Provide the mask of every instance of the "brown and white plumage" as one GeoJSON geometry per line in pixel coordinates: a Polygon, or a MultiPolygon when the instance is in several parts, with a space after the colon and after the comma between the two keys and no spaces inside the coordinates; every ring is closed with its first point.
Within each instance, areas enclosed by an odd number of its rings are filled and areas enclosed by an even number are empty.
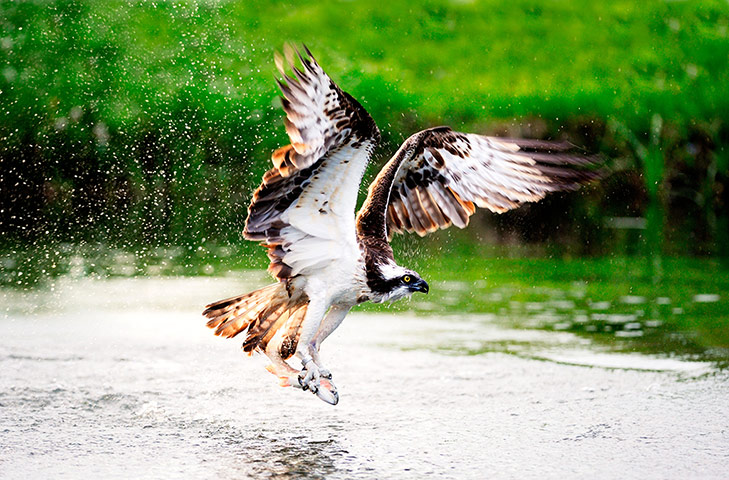
{"type": "Polygon", "coordinates": [[[360,230],[371,229],[370,223],[381,222],[384,218],[388,239],[393,233],[414,232],[421,236],[439,229],[454,225],[465,229],[476,206],[500,213],[516,208],[526,202],[538,201],[550,192],[576,190],[581,185],[598,177],[600,173],[593,169],[595,159],[572,153],[572,144],[518,139],[506,139],[456,132],[447,127],[436,127],[419,132],[410,137],[382,170],[371,186],[367,202],[359,215],[360,230]]]}
{"type": "Polygon", "coordinates": [[[285,125],[291,144],[276,150],[272,157],[274,167],[264,175],[263,182],[254,194],[244,232],[245,239],[263,241],[268,248],[271,261],[269,270],[279,281],[304,273],[336,258],[336,254],[351,255],[358,248],[353,229],[352,213],[355,207],[357,190],[372,151],[379,138],[379,130],[372,119],[356,100],[336,86],[309,53],[307,58],[300,56],[303,71],[292,66],[294,77],[288,76],[279,62],[279,69],[286,82],[278,81],[283,94],[282,103],[286,114],[285,125]],[[341,248],[342,237],[349,240],[348,248],[341,248]]]}
{"type": "Polygon", "coordinates": [[[263,351],[273,363],[268,369],[281,378],[281,384],[309,389],[333,405],[339,400],[329,372],[322,365],[318,354],[321,343],[339,325],[353,305],[367,301],[394,301],[417,291],[428,293],[428,284],[415,272],[397,265],[388,241],[392,233],[414,232],[420,235],[453,225],[464,229],[477,206],[500,213],[540,199],[550,192],[572,190],[597,177],[595,160],[572,153],[570,144],[496,138],[456,132],[447,127],[430,128],[409,137],[386,165],[369,188],[369,194],[355,220],[354,211],[361,179],[380,135],[375,122],[356,100],[338,87],[308,51],[299,57],[302,67],[297,69],[290,60],[291,75],[286,74],[282,59],[277,58],[286,130],[292,143],[273,152],[273,168],[265,173],[262,184],[254,193],[244,231],[245,238],[262,242],[271,261],[269,270],[278,282],[251,293],[213,303],[203,312],[218,335],[232,337],[246,330],[245,352],[263,351]],[[295,354],[305,367],[296,371],[285,360],[295,354]]]}

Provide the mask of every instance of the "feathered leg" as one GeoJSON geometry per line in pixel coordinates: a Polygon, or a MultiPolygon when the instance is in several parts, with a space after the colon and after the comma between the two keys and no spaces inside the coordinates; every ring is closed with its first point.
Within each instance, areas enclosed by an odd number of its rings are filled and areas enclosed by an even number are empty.
{"type": "Polygon", "coordinates": [[[302,362],[303,367],[296,378],[290,378],[289,383],[296,387],[296,383],[305,390],[309,390],[323,400],[333,405],[338,404],[338,396],[336,389],[330,390],[331,385],[326,378],[323,385],[319,365],[313,360],[317,350],[313,347],[315,338],[329,305],[325,300],[325,295],[308,290],[317,286],[310,284],[307,288],[307,294],[311,300],[308,306],[305,317],[299,331],[299,339],[295,354],[302,362]]]}
{"type": "MultiPolygon", "coordinates": [[[[323,366],[320,357],[319,352],[321,344],[342,322],[349,312],[352,306],[337,305],[333,305],[322,321],[316,334],[313,339],[310,350],[313,359],[315,363],[319,368],[319,372],[323,378],[328,378],[331,384],[332,375],[330,371],[323,366]]],[[[334,388],[333,384],[330,385],[334,388]]]]}

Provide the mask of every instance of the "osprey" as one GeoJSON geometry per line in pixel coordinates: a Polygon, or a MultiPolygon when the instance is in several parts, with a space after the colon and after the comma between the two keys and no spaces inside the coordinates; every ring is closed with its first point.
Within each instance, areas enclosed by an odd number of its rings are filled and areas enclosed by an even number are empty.
{"type": "Polygon", "coordinates": [[[277,282],[247,294],[209,304],[203,312],[216,335],[230,338],[247,331],[242,348],[246,353],[262,352],[272,361],[267,369],[280,378],[280,384],[309,390],[328,403],[335,405],[339,397],[330,372],[324,365],[319,354],[321,344],[340,324],[353,306],[368,301],[377,303],[398,300],[417,292],[428,293],[429,285],[416,272],[397,264],[388,241],[394,233],[414,232],[421,236],[452,225],[465,228],[476,206],[500,213],[537,200],[552,192],[576,189],[582,184],[597,177],[594,160],[570,153],[571,144],[497,138],[453,131],[448,127],[428,128],[409,137],[379,173],[369,188],[368,196],[355,218],[354,214],[361,178],[381,135],[373,119],[357,100],[336,85],[304,46],[305,54],[297,52],[302,67],[296,68],[292,54],[288,60],[293,76],[286,75],[283,59],[277,56],[275,61],[284,81],[276,79],[281,89],[285,127],[291,143],[273,152],[273,168],[267,171],[249,206],[243,237],[262,242],[271,261],[268,270],[277,282]],[[299,371],[286,362],[295,355],[303,366],[299,371]]]}

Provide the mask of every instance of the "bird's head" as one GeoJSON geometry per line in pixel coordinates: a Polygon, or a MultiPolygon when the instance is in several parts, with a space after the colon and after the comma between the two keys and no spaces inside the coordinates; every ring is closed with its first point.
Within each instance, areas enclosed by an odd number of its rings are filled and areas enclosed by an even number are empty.
{"type": "Polygon", "coordinates": [[[380,266],[378,273],[377,288],[372,290],[376,297],[372,300],[377,303],[387,301],[395,301],[411,295],[416,292],[428,293],[429,287],[426,281],[422,279],[418,273],[412,270],[401,267],[393,263],[389,263],[380,266]]]}

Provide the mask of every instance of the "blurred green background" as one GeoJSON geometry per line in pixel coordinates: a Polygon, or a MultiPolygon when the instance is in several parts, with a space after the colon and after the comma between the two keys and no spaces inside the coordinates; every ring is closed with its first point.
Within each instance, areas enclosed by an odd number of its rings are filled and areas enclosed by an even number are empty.
{"type": "Polygon", "coordinates": [[[636,236],[610,227],[645,225],[618,221],[614,217],[648,217],[653,203],[665,236],[650,248],[702,255],[720,253],[726,241],[729,80],[729,6],[725,1],[647,2],[490,1],[368,2],[150,2],[65,0],[57,1],[5,1],[0,4],[0,108],[5,119],[0,126],[0,230],[5,248],[44,242],[101,242],[113,245],[196,245],[207,242],[238,244],[249,197],[259,181],[272,150],[286,142],[274,81],[273,52],[287,41],[306,42],[330,75],[364,104],[381,127],[385,137],[368,178],[411,132],[443,123],[464,131],[557,139],[564,138],[610,159],[615,173],[600,186],[581,194],[562,197],[500,217],[481,213],[474,221],[474,231],[493,243],[553,243],[579,254],[607,253],[636,236]]]}
{"type": "MultiPolygon", "coordinates": [[[[616,323],[570,321],[570,327],[581,333],[620,330],[645,317],[653,325],[668,325],[660,338],[665,343],[676,330],[688,332],[693,350],[729,346],[729,306],[726,296],[729,250],[729,5],[725,0],[576,2],[551,0],[383,2],[105,1],[79,0],[19,1],[0,1],[0,238],[0,283],[22,287],[62,275],[220,274],[230,270],[266,267],[264,251],[240,238],[247,206],[274,149],[287,143],[274,78],[273,52],[287,42],[306,43],[328,73],[368,109],[384,134],[364,186],[407,136],[419,129],[445,124],[461,131],[545,139],[565,139],[606,158],[612,173],[599,184],[500,215],[478,211],[467,230],[450,229],[423,239],[410,236],[395,239],[396,255],[429,278],[475,282],[487,293],[503,287],[511,293],[492,303],[472,292],[453,297],[449,288],[431,300],[459,311],[505,313],[515,302],[558,301],[579,285],[575,319],[584,317],[580,309],[607,300],[617,306],[616,323]],[[626,317],[622,310],[644,305],[626,317]]],[[[414,305],[423,312],[434,310],[425,303],[414,305]]]]}

